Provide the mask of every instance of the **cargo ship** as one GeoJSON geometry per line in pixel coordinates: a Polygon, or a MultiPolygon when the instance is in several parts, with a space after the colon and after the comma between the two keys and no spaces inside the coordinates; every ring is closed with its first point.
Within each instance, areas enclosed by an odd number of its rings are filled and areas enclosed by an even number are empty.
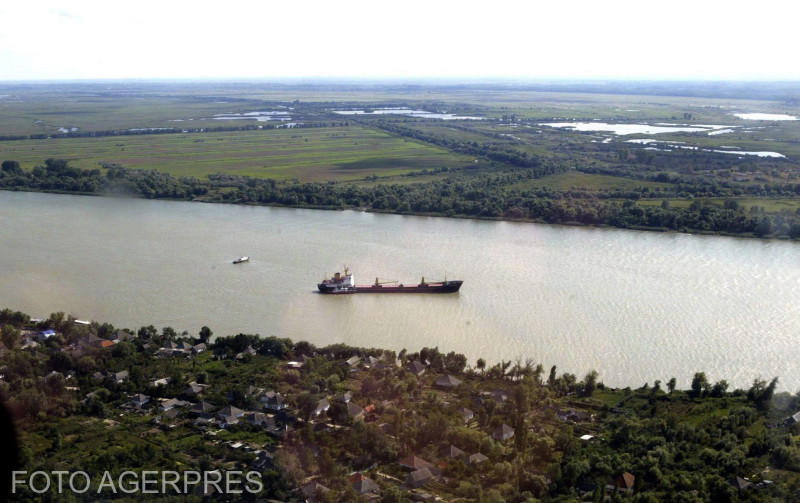
{"type": "Polygon", "coordinates": [[[405,285],[396,281],[386,281],[382,282],[377,278],[372,285],[357,285],[352,274],[346,266],[343,273],[337,272],[330,279],[325,279],[317,285],[320,293],[327,294],[383,293],[453,293],[458,292],[463,282],[459,280],[447,280],[427,283],[423,277],[420,283],[415,285],[405,285]]]}

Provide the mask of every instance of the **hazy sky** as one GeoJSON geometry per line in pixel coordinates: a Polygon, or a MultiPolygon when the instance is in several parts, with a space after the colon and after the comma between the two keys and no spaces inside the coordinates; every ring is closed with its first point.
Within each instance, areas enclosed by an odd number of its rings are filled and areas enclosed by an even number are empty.
{"type": "Polygon", "coordinates": [[[0,80],[127,78],[225,78],[342,77],[412,78],[418,77],[687,79],[800,79],[799,50],[800,2],[765,0],[743,2],[707,0],[633,1],[529,1],[346,0],[214,1],[138,0],[134,2],[78,0],[61,1],[7,0],[0,3],[0,80]]]}

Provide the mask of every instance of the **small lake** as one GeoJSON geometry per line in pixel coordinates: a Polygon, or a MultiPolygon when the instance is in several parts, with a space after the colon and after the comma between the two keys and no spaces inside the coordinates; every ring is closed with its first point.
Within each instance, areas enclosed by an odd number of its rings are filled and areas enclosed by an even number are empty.
{"type": "Polygon", "coordinates": [[[711,380],[725,379],[737,386],[748,386],[754,377],[780,376],[782,389],[798,391],[800,348],[800,243],[749,239],[380,214],[9,192],[0,191],[0,304],[42,318],[54,310],[134,328],[148,324],[196,332],[206,324],[217,334],[256,333],[288,337],[321,345],[333,343],[415,350],[425,346],[466,353],[472,364],[479,356],[492,361],[529,358],[581,376],[595,368],[607,384],[636,386],[674,376],[686,387],[695,371],[706,371],[711,380]],[[359,283],[371,283],[376,278],[406,282],[447,278],[465,280],[460,293],[449,295],[372,295],[326,296],[315,293],[316,283],[345,264],[351,267],[359,283]],[[249,255],[251,262],[233,266],[233,258],[249,255]]]}
{"type": "Polygon", "coordinates": [[[378,108],[370,110],[336,110],[332,112],[341,115],[383,115],[388,114],[403,115],[412,117],[433,119],[452,120],[483,120],[483,117],[471,116],[460,116],[444,112],[432,112],[424,110],[417,110],[399,107],[378,108]]]}
{"type": "Polygon", "coordinates": [[[641,124],[613,124],[602,122],[554,122],[552,123],[543,123],[539,125],[551,127],[570,129],[574,131],[594,131],[611,132],[617,135],[642,134],[653,134],[687,132],[709,132],[718,129],[729,128],[732,126],[714,125],[681,125],[661,124],[657,125],[641,124]]]}
{"type": "Polygon", "coordinates": [[[800,118],[791,115],[785,114],[757,113],[735,113],[733,115],[741,119],[749,120],[768,121],[790,121],[799,120],[800,118]]]}

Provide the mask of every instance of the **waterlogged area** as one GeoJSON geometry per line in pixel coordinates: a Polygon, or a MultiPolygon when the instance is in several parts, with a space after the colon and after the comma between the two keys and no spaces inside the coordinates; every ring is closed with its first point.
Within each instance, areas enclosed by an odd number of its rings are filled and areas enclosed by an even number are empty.
{"type": "Polygon", "coordinates": [[[736,113],[735,116],[741,119],[749,120],[770,121],[789,121],[800,120],[798,117],[786,114],[758,113],[736,113]]]}
{"type": "Polygon", "coordinates": [[[491,360],[529,358],[580,375],[596,368],[607,385],[638,386],[675,376],[684,387],[696,371],[704,370],[712,381],[725,378],[735,386],[748,386],[754,377],[781,376],[781,388],[796,392],[800,384],[796,363],[800,360],[800,256],[798,243],[587,228],[375,214],[24,193],[0,192],[0,304],[41,317],[57,310],[133,328],[149,323],[194,331],[207,324],[218,334],[248,332],[310,340],[317,344],[343,342],[354,345],[414,349],[429,345],[465,353],[473,364],[478,356],[491,360]],[[344,262],[352,268],[359,283],[380,279],[404,281],[458,279],[466,281],[457,295],[373,295],[327,296],[314,293],[316,282],[339,269],[344,262]],[[250,263],[233,265],[232,259],[248,254],[250,263]]]}
{"type": "Polygon", "coordinates": [[[418,110],[401,107],[389,107],[385,108],[379,108],[367,110],[336,110],[332,112],[341,115],[401,115],[419,118],[450,120],[482,120],[482,117],[472,116],[460,116],[445,112],[432,112],[424,110],[418,110]]]}
{"type": "Polygon", "coordinates": [[[687,132],[710,132],[732,127],[721,125],[693,125],[671,124],[657,124],[653,125],[645,124],[613,124],[602,122],[555,122],[553,123],[543,123],[540,125],[556,128],[561,128],[570,129],[576,131],[595,131],[610,132],[617,135],[642,134],[653,134],[687,132]]]}

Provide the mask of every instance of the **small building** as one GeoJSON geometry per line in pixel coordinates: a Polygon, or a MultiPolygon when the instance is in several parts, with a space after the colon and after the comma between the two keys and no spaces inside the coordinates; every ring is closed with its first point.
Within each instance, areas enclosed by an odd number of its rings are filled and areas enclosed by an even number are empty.
{"type": "Polygon", "coordinates": [[[616,489],[622,491],[632,491],[635,483],[635,476],[628,472],[623,472],[617,479],[615,485],[616,489]]]}
{"type": "Polygon", "coordinates": [[[728,483],[736,489],[740,493],[748,489],[749,489],[753,486],[752,482],[738,476],[728,481],[728,483]]]}
{"type": "Polygon", "coordinates": [[[327,412],[330,407],[330,402],[325,398],[321,398],[318,402],[312,414],[314,417],[318,417],[322,414],[327,412]]]}
{"type": "Polygon", "coordinates": [[[360,473],[357,473],[347,478],[348,480],[357,493],[362,496],[377,495],[380,490],[379,486],[371,479],[360,473]]]}
{"type": "Polygon", "coordinates": [[[134,395],[128,403],[132,408],[140,409],[150,402],[150,396],[146,395],[140,393],[135,395],[134,395]]]}
{"type": "Polygon", "coordinates": [[[207,350],[207,345],[204,343],[200,343],[193,346],[191,352],[195,355],[207,350]]]}
{"type": "Polygon", "coordinates": [[[204,392],[205,386],[195,383],[190,383],[187,388],[183,391],[183,395],[189,397],[193,398],[198,396],[204,392]]]}
{"type": "Polygon", "coordinates": [[[348,391],[340,395],[337,395],[336,400],[340,402],[347,403],[351,402],[352,396],[352,392],[348,391]]]}
{"type": "Polygon", "coordinates": [[[430,482],[435,480],[433,473],[427,468],[422,468],[412,472],[408,474],[405,481],[407,486],[414,488],[421,487],[430,482]]]}
{"type": "Polygon", "coordinates": [[[461,416],[464,421],[465,425],[474,419],[474,412],[470,409],[466,408],[462,408],[458,410],[459,415],[461,416]]]}
{"type": "Polygon", "coordinates": [[[152,387],[156,387],[165,386],[169,384],[169,378],[165,377],[163,378],[155,379],[150,381],[149,385],[152,387]]]}
{"type": "Polygon", "coordinates": [[[245,411],[236,407],[232,406],[227,406],[221,410],[217,413],[217,417],[221,419],[227,418],[229,417],[238,418],[244,415],[245,411]]]}
{"type": "Polygon", "coordinates": [[[330,492],[329,488],[315,481],[311,481],[301,487],[301,491],[304,496],[309,503],[315,503],[321,501],[321,497],[330,492]]]}
{"type": "Polygon", "coordinates": [[[481,453],[476,453],[469,456],[468,461],[469,464],[479,464],[484,462],[488,460],[489,458],[481,453]]]}
{"type": "Polygon", "coordinates": [[[210,403],[205,401],[201,401],[193,405],[190,409],[190,413],[194,415],[205,416],[209,416],[217,409],[214,405],[210,403]]]}
{"type": "Polygon", "coordinates": [[[466,457],[466,452],[451,444],[441,449],[439,453],[440,458],[447,459],[462,459],[466,457]]]}
{"type": "Polygon", "coordinates": [[[594,436],[589,434],[585,434],[580,437],[581,440],[587,442],[592,440],[595,438],[594,436]]]}
{"type": "Polygon", "coordinates": [[[285,400],[281,394],[277,392],[271,390],[266,392],[261,396],[260,401],[262,403],[265,410],[279,411],[285,409],[287,405],[285,400]]]}
{"type": "Polygon", "coordinates": [[[118,372],[110,374],[113,381],[116,383],[118,384],[123,382],[129,378],[129,372],[126,370],[118,372]]]}
{"type": "Polygon", "coordinates": [[[345,361],[345,364],[352,369],[357,367],[361,360],[361,357],[356,355],[357,356],[353,356],[345,361]]]}
{"type": "Polygon", "coordinates": [[[410,471],[415,471],[424,468],[430,470],[436,470],[435,466],[431,463],[415,455],[411,455],[406,457],[399,460],[398,463],[403,469],[410,471]]]}
{"type": "Polygon", "coordinates": [[[513,437],[515,433],[513,428],[504,423],[496,428],[493,432],[492,435],[493,438],[498,441],[504,441],[509,439],[513,437]]]}
{"type": "Polygon", "coordinates": [[[183,401],[178,399],[173,398],[161,402],[158,408],[162,411],[167,411],[177,407],[184,407],[188,405],[188,402],[183,401]]]}
{"type": "Polygon", "coordinates": [[[411,373],[418,377],[424,374],[426,370],[426,366],[418,360],[413,361],[408,363],[406,370],[411,373]]]}
{"type": "Polygon", "coordinates": [[[436,379],[434,385],[437,387],[445,389],[453,389],[461,385],[462,381],[451,375],[442,375],[436,379]]]}
{"type": "Polygon", "coordinates": [[[37,337],[39,341],[44,341],[56,335],[57,335],[55,331],[51,329],[50,329],[39,332],[37,337]]]}
{"type": "Polygon", "coordinates": [[[347,411],[348,417],[354,420],[363,420],[365,412],[363,408],[352,402],[347,402],[347,411]]]}

